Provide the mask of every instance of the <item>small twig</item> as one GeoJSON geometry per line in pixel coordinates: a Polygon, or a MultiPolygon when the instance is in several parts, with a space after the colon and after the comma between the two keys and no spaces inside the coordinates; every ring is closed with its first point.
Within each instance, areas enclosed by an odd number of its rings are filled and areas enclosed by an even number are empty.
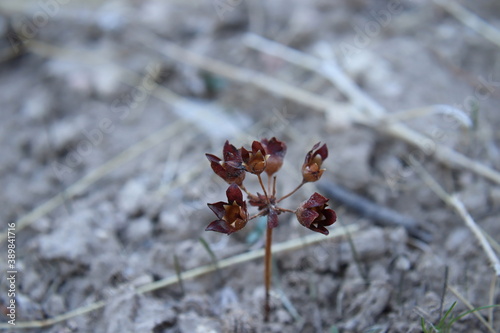
{"type": "MultiPolygon", "coordinates": [[[[16,322],[15,326],[5,323],[0,323],[0,329],[7,329],[36,328],[50,326],[77,316],[82,315],[102,308],[108,303],[105,301],[100,301],[88,305],[48,319],[25,322],[16,322]]],[[[272,251],[276,254],[296,250],[307,246],[345,236],[346,230],[339,228],[335,228],[331,230],[329,235],[325,236],[321,234],[313,234],[302,238],[298,238],[283,242],[272,246],[272,251]]],[[[218,261],[221,269],[253,260],[258,259],[264,256],[264,249],[258,249],[218,261]]],[[[174,275],[161,280],[146,284],[141,286],[136,289],[136,294],[142,294],[177,284],[179,279],[174,275]]],[[[198,277],[212,272],[216,269],[213,264],[209,264],[185,271],[183,274],[184,281],[198,277]]],[[[349,232],[353,233],[360,229],[359,225],[352,224],[346,227],[349,232]]]]}
{"type": "Polygon", "coordinates": [[[488,241],[477,225],[473,218],[472,218],[463,204],[456,195],[451,195],[447,193],[416,159],[411,159],[411,163],[414,169],[424,181],[444,202],[453,207],[463,220],[468,228],[470,229],[479,242],[490,261],[490,263],[494,270],[496,275],[500,277],[500,262],[488,241]]]}

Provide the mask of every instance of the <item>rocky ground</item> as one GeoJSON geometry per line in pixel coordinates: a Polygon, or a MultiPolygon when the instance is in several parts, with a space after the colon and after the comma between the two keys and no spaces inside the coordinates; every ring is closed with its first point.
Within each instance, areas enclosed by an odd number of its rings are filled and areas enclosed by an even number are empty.
{"type": "MultiPolygon", "coordinates": [[[[0,68],[1,133],[0,192],[2,231],[1,329],[36,332],[421,332],[421,317],[429,328],[456,302],[452,317],[476,307],[500,303],[493,261],[499,250],[500,170],[500,101],[499,5],[497,1],[463,2],[470,13],[490,24],[491,37],[457,19],[440,1],[288,1],[258,2],[219,0],[197,1],[94,1],[86,3],[53,0],[49,1],[0,2],[1,63],[0,68]],[[272,135],[288,143],[285,165],[278,175],[278,193],[285,194],[301,182],[300,169],[306,153],[318,140],[328,144],[329,152],[321,184],[337,184],[371,201],[417,222],[418,229],[433,237],[422,241],[402,226],[389,225],[332,197],[329,205],[337,211],[338,222],[329,228],[336,237],[275,254],[271,319],[263,324],[263,258],[226,265],[228,259],[263,248],[262,220],[257,219],[231,236],[203,231],[215,217],[205,204],[225,200],[226,184],[212,172],[204,153],[221,156],[225,139],[239,147],[272,135]],[[434,193],[418,164],[449,194],[456,194],[493,249],[490,257],[458,212],[434,193]],[[290,49],[276,53],[256,34],[302,52],[297,64],[290,49]],[[9,278],[8,244],[15,244],[15,284],[9,278]],[[15,326],[8,325],[11,299],[15,299],[15,326]],[[329,77],[331,68],[338,68],[341,76],[329,77]],[[375,113],[368,95],[384,113],[375,113]],[[405,127],[399,132],[392,129],[393,123],[405,127]],[[329,62],[339,67],[314,67],[329,62]],[[204,274],[196,274],[199,267],[208,269],[204,274]],[[345,227],[354,228],[346,236],[345,227]]],[[[452,332],[496,332],[500,327],[498,310],[484,309],[453,323],[452,332]]],[[[283,215],[274,234],[274,244],[296,240],[298,244],[312,233],[298,223],[291,214],[283,215]]],[[[282,205],[292,210],[315,191],[326,194],[314,184],[308,184],[282,205]]],[[[249,189],[255,191],[258,183],[248,177],[249,189]]]]}

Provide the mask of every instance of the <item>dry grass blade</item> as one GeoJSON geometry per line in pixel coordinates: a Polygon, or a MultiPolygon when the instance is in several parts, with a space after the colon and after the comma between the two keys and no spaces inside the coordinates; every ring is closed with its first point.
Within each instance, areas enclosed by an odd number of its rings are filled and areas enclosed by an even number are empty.
{"type": "Polygon", "coordinates": [[[490,41],[499,47],[500,47],[500,31],[493,26],[489,24],[465,8],[460,4],[454,1],[442,0],[434,0],[435,3],[442,7],[446,10],[462,23],[475,31],[486,39],[490,41]]]}
{"type": "MultiPolygon", "coordinates": [[[[287,241],[273,245],[272,250],[274,254],[297,250],[303,247],[345,236],[346,232],[353,233],[357,232],[361,227],[354,224],[342,228],[338,228],[331,230],[329,235],[315,234],[287,241]]],[[[0,329],[10,329],[33,328],[50,326],[68,319],[94,311],[104,307],[107,303],[104,301],[99,301],[55,317],[37,321],[23,322],[16,322],[15,326],[4,323],[0,323],[0,329]]],[[[221,269],[246,262],[263,257],[264,253],[264,249],[258,249],[228,258],[219,261],[218,267],[221,269]]],[[[175,275],[167,278],[140,286],[136,290],[136,294],[142,294],[170,286],[179,282],[179,276],[175,275]]],[[[218,269],[212,264],[210,264],[182,272],[183,281],[195,278],[212,272],[218,269]]]]}
{"type": "MultiPolygon", "coordinates": [[[[448,290],[449,290],[461,301],[465,304],[470,311],[473,311],[475,308],[458,290],[452,286],[448,285],[448,290]]],[[[471,313],[482,323],[487,328],[490,333],[496,333],[495,329],[489,325],[489,324],[486,320],[479,312],[475,311],[471,313]]]]}
{"type": "Polygon", "coordinates": [[[169,58],[203,69],[234,81],[247,84],[269,92],[275,93],[286,98],[317,110],[323,110],[334,107],[339,103],[304,90],[264,74],[232,65],[192,52],[174,44],[163,40],[160,41],[153,37],[145,38],[143,34],[139,37],[135,38],[140,42],[143,47],[151,48],[151,44],[155,46],[153,50],[169,58]]]}
{"type": "MultiPolygon", "coordinates": [[[[497,285],[498,276],[494,275],[493,276],[490,286],[489,299],[489,303],[487,304],[494,304],[496,287],[497,285]]],[[[494,318],[494,309],[493,307],[489,309],[488,317],[488,321],[491,326],[493,326],[494,318]]]]}
{"type": "MultiPolygon", "coordinates": [[[[250,33],[244,40],[248,46],[263,52],[285,60],[315,72],[329,80],[343,93],[348,97],[352,104],[358,107],[365,115],[364,119],[353,115],[353,120],[402,140],[418,148],[427,154],[432,155],[441,162],[450,166],[466,169],[500,184],[500,173],[449,148],[436,142],[424,135],[398,122],[384,123],[387,112],[383,107],[369,96],[347,75],[343,72],[330,56],[326,50],[322,50],[328,59],[324,60],[297,51],[286,46],[250,33]]],[[[335,106],[322,109],[327,112],[333,112],[335,106]]]]}
{"type": "Polygon", "coordinates": [[[446,203],[454,208],[477,239],[485,252],[497,276],[500,276],[500,262],[487,239],[480,229],[463,204],[456,195],[451,195],[447,193],[425,169],[417,160],[413,159],[411,161],[412,165],[415,170],[429,187],[446,203]]]}

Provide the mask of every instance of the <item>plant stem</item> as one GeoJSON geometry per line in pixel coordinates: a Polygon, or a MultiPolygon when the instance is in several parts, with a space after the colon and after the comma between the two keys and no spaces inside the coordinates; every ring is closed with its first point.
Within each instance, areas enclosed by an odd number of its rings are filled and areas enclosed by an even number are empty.
{"type": "Polygon", "coordinates": [[[306,182],[302,181],[294,190],[281,198],[276,202],[278,203],[292,195],[303,186],[306,182]]]}
{"type": "Polygon", "coordinates": [[[277,210],[281,212],[287,212],[295,214],[297,212],[293,210],[292,210],[279,207],[276,207],[277,210]]]}
{"type": "Polygon", "coordinates": [[[272,254],[271,250],[272,238],[272,228],[267,228],[266,236],[265,253],[265,271],[264,275],[265,285],[265,298],[264,317],[264,321],[268,323],[270,311],[270,290],[271,286],[272,268],[271,262],[272,254]]]}
{"type": "MultiPolygon", "coordinates": [[[[271,194],[271,180],[272,180],[271,176],[268,175],[268,190],[271,194]]],[[[273,193],[272,195],[274,195],[273,193]]]]}
{"type": "Polygon", "coordinates": [[[258,213],[249,217],[248,220],[249,221],[261,216],[262,216],[266,213],[268,213],[264,210],[262,211],[261,211],[258,213]]]}
{"type": "Polygon", "coordinates": [[[276,194],[276,181],[277,177],[275,176],[274,175],[273,180],[272,196],[274,198],[276,194]]]}
{"type": "Polygon", "coordinates": [[[265,188],[260,174],[257,174],[259,182],[266,198],[268,203],[269,203],[269,197],[265,188]]]}

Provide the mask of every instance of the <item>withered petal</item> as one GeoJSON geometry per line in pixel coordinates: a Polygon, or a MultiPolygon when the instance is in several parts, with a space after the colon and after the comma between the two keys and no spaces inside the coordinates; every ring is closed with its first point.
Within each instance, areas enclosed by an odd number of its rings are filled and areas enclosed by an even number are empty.
{"type": "Polygon", "coordinates": [[[283,157],[286,153],[287,149],[287,147],[285,143],[276,139],[276,137],[274,137],[269,140],[265,139],[262,139],[261,142],[265,149],[267,154],[283,157]]]}
{"type": "Polygon", "coordinates": [[[230,185],[226,191],[227,198],[229,203],[236,201],[240,207],[244,203],[243,199],[243,195],[239,187],[234,183],[230,185]]]}
{"type": "Polygon", "coordinates": [[[233,145],[228,142],[230,141],[226,141],[223,150],[223,157],[225,162],[236,162],[236,164],[241,164],[242,160],[240,151],[233,145]]]}
{"type": "Polygon", "coordinates": [[[223,166],[219,163],[217,162],[211,161],[211,167],[215,174],[216,174],[221,177],[221,178],[226,179],[226,173],[227,173],[223,166]]]}
{"type": "Polygon", "coordinates": [[[298,210],[296,215],[299,222],[304,226],[308,228],[310,228],[311,225],[314,221],[319,215],[319,213],[314,210],[310,209],[303,209],[302,207],[298,210]]]}
{"type": "Polygon", "coordinates": [[[264,156],[266,155],[266,151],[263,146],[259,141],[253,141],[252,146],[252,151],[255,155],[259,150],[264,156]]]}
{"type": "Polygon", "coordinates": [[[208,207],[212,210],[219,219],[221,219],[223,218],[225,214],[225,210],[224,206],[226,203],[221,201],[220,202],[212,203],[207,203],[208,207]]]}
{"type": "Polygon", "coordinates": [[[320,155],[323,161],[324,160],[328,157],[328,149],[326,144],[322,144],[324,145],[316,151],[314,155],[320,155]]]}
{"type": "Polygon", "coordinates": [[[311,152],[315,150],[320,146],[321,142],[318,142],[312,147],[311,152]]]}
{"type": "Polygon", "coordinates": [[[226,221],[222,220],[217,220],[212,222],[206,227],[205,231],[213,231],[228,234],[228,235],[232,233],[233,231],[226,221]]]}
{"type": "Polygon", "coordinates": [[[313,231],[321,233],[325,235],[328,235],[329,233],[328,228],[327,230],[324,226],[320,225],[316,226],[318,227],[313,226],[312,225],[309,229],[313,231]]]}
{"type": "Polygon", "coordinates": [[[319,207],[325,204],[329,201],[329,199],[316,192],[301,206],[305,208],[319,207]]]}
{"type": "Polygon", "coordinates": [[[212,154],[207,153],[205,154],[207,158],[210,162],[218,163],[222,160],[220,158],[212,154]]]}
{"type": "Polygon", "coordinates": [[[243,147],[241,147],[240,150],[240,154],[242,158],[242,161],[248,160],[250,157],[250,152],[246,149],[243,147]]]}
{"type": "Polygon", "coordinates": [[[327,226],[332,225],[335,221],[336,223],[337,217],[335,211],[331,209],[324,209],[322,212],[325,218],[324,222],[322,224],[323,226],[327,226]]]}

